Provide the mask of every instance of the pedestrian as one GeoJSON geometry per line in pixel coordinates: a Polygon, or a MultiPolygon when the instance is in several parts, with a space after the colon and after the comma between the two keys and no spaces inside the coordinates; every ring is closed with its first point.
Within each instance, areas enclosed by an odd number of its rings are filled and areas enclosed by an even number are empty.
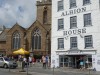
{"type": "Polygon", "coordinates": [[[83,69],[84,64],[82,59],[81,61],[80,59],[80,69],[83,69]]]}
{"type": "Polygon", "coordinates": [[[28,66],[27,65],[27,60],[25,56],[23,58],[24,67],[28,66]]]}
{"type": "Polygon", "coordinates": [[[47,69],[46,68],[46,58],[47,57],[43,56],[42,57],[43,68],[47,69]]]}
{"type": "Polygon", "coordinates": [[[46,65],[48,68],[49,63],[48,65],[49,61],[49,56],[44,57],[46,58],[46,65]]]}
{"type": "Polygon", "coordinates": [[[35,63],[35,58],[33,56],[32,61],[33,66],[35,63]]]}
{"type": "Polygon", "coordinates": [[[29,65],[31,68],[32,64],[32,58],[33,57],[29,56],[29,65]]]}

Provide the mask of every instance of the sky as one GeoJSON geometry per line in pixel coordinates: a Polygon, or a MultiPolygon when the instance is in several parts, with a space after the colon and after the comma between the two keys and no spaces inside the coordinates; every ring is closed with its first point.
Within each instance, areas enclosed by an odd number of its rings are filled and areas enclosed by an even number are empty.
{"type": "Polygon", "coordinates": [[[25,28],[29,27],[31,24],[32,26],[32,24],[36,19],[36,0],[0,0],[0,25],[3,25],[7,28],[11,28],[14,24],[18,23],[20,25],[25,28]]]}

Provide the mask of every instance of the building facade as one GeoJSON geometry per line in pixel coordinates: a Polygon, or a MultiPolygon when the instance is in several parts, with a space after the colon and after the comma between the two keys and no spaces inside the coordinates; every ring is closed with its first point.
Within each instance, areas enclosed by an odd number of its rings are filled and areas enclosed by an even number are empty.
{"type": "Polygon", "coordinates": [[[84,63],[84,67],[86,68],[90,68],[90,67],[94,69],[94,67],[97,71],[100,70],[100,20],[100,0],[53,0],[52,3],[52,21],[51,44],[51,67],[55,66],[56,67],[67,67],[80,68],[80,62],[82,61],[84,63]]]}
{"type": "MultiPolygon", "coordinates": [[[[32,56],[35,55],[40,55],[38,56],[46,55],[50,55],[51,51],[50,53],[51,49],[50,47],[51,45],[51,0],[40,0],[42,1],[37,1],[37,17],[35,22],[28,28],[24,28],[20,25],[17,23],[11,28],[6,31],[6,35],[4,32],[0,33],[3,34],[5,37],[4,42],[6,43],[3,43],[3,47],[4,47],[3,50],[7,52],[6,53],[7,55],[12,54],[12,52],[20,48],[24,48],[26,50],[30,51],[30,53],[32,56]]],[[[2,43],[0,43],[0,50],[2,50],[1,45],[2,43]]],[[[8,28],[4,29],[7,30],[7,29],[8,28]]],[[[2,37],[3,39],[2,35],[0,35],[2,37]]]]}

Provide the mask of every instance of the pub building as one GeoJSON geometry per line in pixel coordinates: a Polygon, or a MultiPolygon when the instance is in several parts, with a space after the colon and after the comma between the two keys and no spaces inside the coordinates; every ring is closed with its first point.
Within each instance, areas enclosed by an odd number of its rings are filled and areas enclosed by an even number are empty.
{"type": "Polygon", "coordinates": [[[56,67],[54,68],[61,67],[65,67],[80,68],[80,62],[83,62],[83,68],[91,68],[97,70],[95,71],[100,71],[100,20],[100,0],[52,0],[52,24],[51,29],[52,27],[51,34],[51,67],[56,67]]]}

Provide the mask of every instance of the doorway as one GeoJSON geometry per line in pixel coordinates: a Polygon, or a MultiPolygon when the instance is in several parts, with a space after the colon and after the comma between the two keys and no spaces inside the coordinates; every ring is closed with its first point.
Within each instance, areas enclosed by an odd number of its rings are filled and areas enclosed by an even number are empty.
{"type": "Polygon", "coordinates": [[[68,56],[64,55],[60,55],[59,58],[59,66],[62,67],[68,67],[68,56]]]}
{"type": "MultiPolygon", "coordinates": [[[[83,55],[60,55],[59,58],[59,66],[62,67],[70,67],[79,69],[80,67],[80,60],[83,60],[84,62],[87,61],[83,58],[87,56],[83,55]]],[[[85,62],[84,65],[85,67],[85,62]]]]}

